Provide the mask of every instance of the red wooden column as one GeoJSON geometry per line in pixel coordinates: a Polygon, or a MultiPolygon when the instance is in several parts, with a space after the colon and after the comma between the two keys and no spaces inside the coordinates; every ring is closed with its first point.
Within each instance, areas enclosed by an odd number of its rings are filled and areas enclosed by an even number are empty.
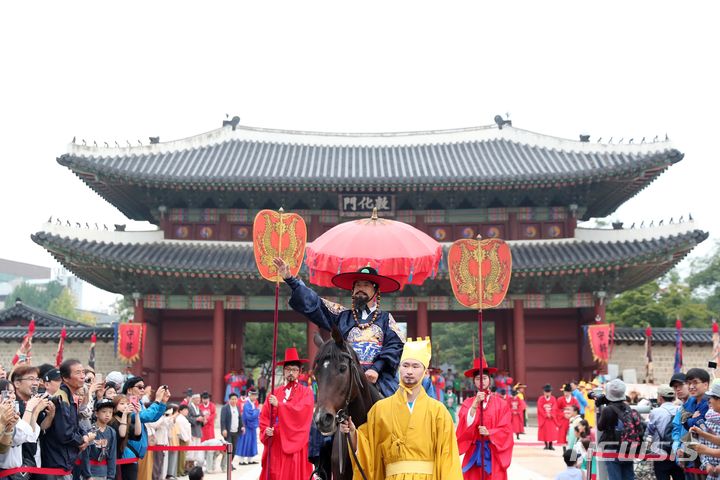
{"type": "Polygon", "coordinates": [[[319,332],[319,328],[312,322],[308,321],[306,325],[306,333],[307,357],[310,361],[312,363],[318,351],[318,347],[315,345],[314,338],[315,334],[319,332]]]}
{"type": "Polygon", "coordinates": [[[602,292],[595,292],[595,321],[601,322],[605,321],[606,312],[605,303],[605,299],[606,293],[601,291],[602,292]]]}
{"type": "MultiPolygon", "coordinates": [[[[141,298],[136,298],[134,302],[134,308],[133,323],[137,323],[141,324],[145,322],[144,307],[144,300],[141,298]]],[[[139,376],[143,376],[143,357],[144,353],[142,353],[139,360],[133,364],[132,369],[133,375],[139,376]]]]}
{"type": "Polygon", "coordinates": [[[425,338],[426,336],[430,336],[430,332],[427,307],[428,307],[427,302],[423,301],[417,302],[417,315],[416,328],[415,335],[420,338],[425,338]]]}
{"type": "Polygon", "coordinates": [[[523,300],[514,300],[513,317],[513,336],[514,370],[512,374],[517,382],[526,382],[526,369],[525,346],[525,328],[524,307],[523,300]]]}
{"type": "Polygon", "coordinates": [[[235,354],[239,367],[244,369],[245,353],[245,338],[246,322],[244,319],[240,319],[237,323],[237,327],[235,340],[236,350],[235,354]]]}
{"type": "Polygon", "coordinates": [[[213,327],[213,350],[212,373],[212,383],[211,381],[213,401],[217,403],[221,403],[223,398],[223,391],[224,375],[223,368],[225,348],[225,328],[224,305],[222,300],[216,300],[214,304],[213,327]]]}

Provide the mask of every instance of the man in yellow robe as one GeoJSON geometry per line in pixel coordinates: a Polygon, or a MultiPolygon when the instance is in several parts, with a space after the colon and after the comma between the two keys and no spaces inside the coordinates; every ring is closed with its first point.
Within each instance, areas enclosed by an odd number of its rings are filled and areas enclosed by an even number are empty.
{"type": "Polygon", "coordinates": [[[428,396],[422,386],[422,380],[430,363],[431,353],[430,339],[414,341],[408,340],[405,344],[399,367],[400,387],[394,395],[379,401],[369,410],[367,422],[356,430],[351,418],[340,425],[340,431],[350,435],[351,446],[356,450],[359,464],[353,460],[354,478],[361,478],[360,467],[368,480],[430,480],[463,480],[457,443],[452,418],[444,405],[428,396]]]}

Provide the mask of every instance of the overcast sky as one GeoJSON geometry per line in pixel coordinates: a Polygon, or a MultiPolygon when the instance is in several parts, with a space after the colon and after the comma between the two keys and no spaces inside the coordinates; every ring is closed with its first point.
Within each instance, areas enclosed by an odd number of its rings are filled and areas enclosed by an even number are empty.
{"type": "Polygon", "coordinates": [[[49,216],[85,223],[126,223],[124,216],[55,161],[72,139],[123,144],[159,135],[162,141],[186,137],[218,128],[226,114],[239,115],[243,124],[261,127],[352,132],[440,129],[491,124],[495,115],[509,113],[515,127],[575,139],[580,132],[607,139],[669,136],[686,157],[611,216],[629,223],[692,215],[712,237],[695,255],[707,254],[718,235],[720,220],[716,212],[718,149],[716,145],[719,97],[717,2],[476,2],[367,1],[355,2],[294,1],[286,2],[133,2],[1,2],[0,7],[0,127],[3,158],[0,189],[0,257],[47,266],[55,265],[49,254],[29,239],[49,216]]]}

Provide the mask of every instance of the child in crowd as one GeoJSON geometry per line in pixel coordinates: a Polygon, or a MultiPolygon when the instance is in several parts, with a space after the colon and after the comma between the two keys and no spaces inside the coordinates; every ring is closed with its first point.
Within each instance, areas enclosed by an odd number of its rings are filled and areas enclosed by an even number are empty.
{"type": "Polygon", "coordinates": [[[567,448],[563,455],[563,459],[567,467],[564,471],[560,472],[555,478],[555,480],[582,480],[583,476],[581,470],[577,468],[578,457],[575,451],[567,448]]]}
{"type": "Polygon", "coordinates": [[[108,425],[112,419],[115,406],[111,400],[107,399],[102,399],[95,403],[95,412],[96,420],[91,429],[95,432],[95,438],[82,453],[83,469],[83,476],[92,480],[106,480],[114,479],[116,472],[117,442],[115,430],[108,425]]]}

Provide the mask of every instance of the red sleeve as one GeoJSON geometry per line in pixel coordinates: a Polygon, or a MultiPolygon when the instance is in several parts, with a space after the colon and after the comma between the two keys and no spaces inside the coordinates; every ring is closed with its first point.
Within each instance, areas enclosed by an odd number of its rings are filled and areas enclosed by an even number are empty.
{"type": "Polygon", "coordinates": [[[263,404],[263,407],[260,413],[259,418],[260,439],[263,444],[267,447],[267,443],[270,437],[265,436],[265,431],[270,425],[270,413],[271,407],[269,403],[269,394],[268,397],[263,404]]]}
{"type": "Polygon", "coordinates": [[[282,448],[285,453],[290,454],[297,452],[308,445],[308,442],[314,404],[314,396],[310,388],[299,385],[296,388],[291,401],[279,404],[278,411],[280,434],[282,438],[282,448]]]}
{"type": "Polygon", "coordinates": [[[232,375],[233,374],[229,373],[225,375],[224,379],[225,383],[228,383],[230,378],[232,375]]]}
{"type": "Polygon", "coordinates": [[[492,417],[492,428],[488,428],[489,434],[488,438],[492,446],[494,456],[498,459],[503,471],[509,467],[512,459],[512,453],[514,442],[511,421],[511,416],[508,408],[506,402],[493,402],[494,399],[490,401],[488,414],[492,417]]]}
{"type": "Polygon", "coordinates": [[[462,404],[458,416],[458,421],[456,433],[459,450],[460,455],[465,454],[478,438],[477,428],[479,424],[479,418],[480,414],[479,410],[476,410],[474,420],[472,424],[468,426],[467,423],[467,417],[471,406],[475,397],[467,398],[462,404]]]}
{"type": "Polygon", "coordinates": [[[214,403],[210,403],[209,405],[210,415],[209,414],[207,421],[206,419],[206,424],[209,424],[214,425],[214,421],[216,417],[216,407],[214,403]]]}

